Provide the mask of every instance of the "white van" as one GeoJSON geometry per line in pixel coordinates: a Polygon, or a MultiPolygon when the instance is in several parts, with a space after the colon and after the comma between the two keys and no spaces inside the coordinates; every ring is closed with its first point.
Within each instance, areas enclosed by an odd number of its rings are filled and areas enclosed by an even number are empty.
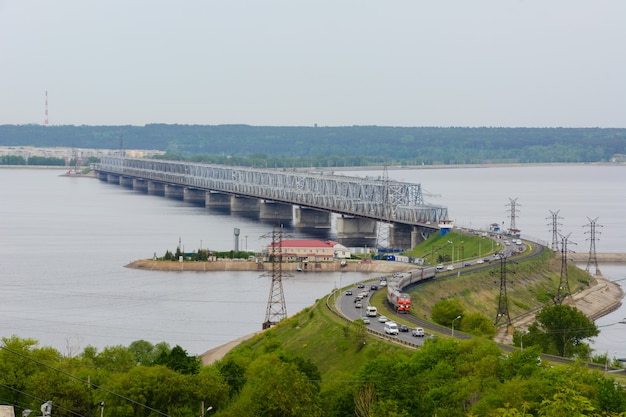
{"type": "Polygon", "coordinates": [[[394,322],[390,321],[386,321],[384,325],[384,331],[386,334],[393,335],[398,335],[399,331],[398,325],[394,322]]]}
{"type": "Polygon", "coordinates": [[[374,306],[367,306],[366,316],[371,317],[376,317],[377,315],[377,308],[374,306]]]}

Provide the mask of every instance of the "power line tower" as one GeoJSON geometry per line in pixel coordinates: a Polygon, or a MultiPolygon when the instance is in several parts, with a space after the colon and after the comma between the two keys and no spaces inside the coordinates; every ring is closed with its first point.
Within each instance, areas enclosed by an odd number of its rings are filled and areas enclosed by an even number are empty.
{"type": "Polygon", "coordinates": [[[517,207],[520,204],[517,204],[517,200],[518,198],[513,199],[509,198],[510,203],[506,205],[510,207],[509,211],[510,215],[510,222],[509,231],[511,234],[515,234],[519,231],[516,227],[516,216],[518,212],[517,207]]]}
{"type": "Polygon", "coordinates": [[[384,248],[388,250],[391,246],[390,231],[392,224],[392,219],[395,218],[395,209],[393,191],[394,188],[391,184],[389,179],[387,166],[385,164],[383,172],[383,186],[380,197],[380,201],[382,205],[381,209],[382,209],[381,217],[383,220],[378,222],[377,226],[376,249],[377,251],[384,248]]]}
{"type": "Polygon", "coordinates": [[[559,250],[559,241],[558,236],[559,232],[559,228],[562,224],[557,221],[563,218],[559,216],[560,209],[555,212],[550,210],[551,216],[551,223],[548,224],[551,226],[552,235],[552,239],[551,248],[555,252],[559,250]]]}
{"type": "MultiPolygon", "coordinates": [[[[567,264],[568,240],[571,233],[566,236],[561,235],[561,265],[560,278],[559,285],[557,289],[557,294],[555,298],[555,304],[562,304],[565,299],[569,296],[571,296],[571,292],[569,282],[567,264]]],[[[572,245],[576,243],[571,242],[572,245]]]]}
{"type": "Polygon", "coordinates": [[[266,312],[265,320],[262,325],[262,329],[267,329],[276,324],[287,317],[286,307],[282,283],[282,245],[283,235],[282,226],[277,230],[274,228],[271,235],[272,237],[271,250],[270,254],[272,265],[271,275],[272,279],[266,312]]]}
{"type": "Polygon", "coordinates": [[[590,270],[590,266],[593,265],[595,271],[594,275],[600,275],[600,271],[598,267],[598,263],[596,253],[596,247],[595,243],[597,239],[595,234],[601,234],[601,232],[597,231],[597,227],[602,227],[602,225],[598,225],[597,222],[598,218],[592,219],[588,218],[589,224],[582,226],[585,227],[589,227],[591,230],[584,232],[585,234],[590,233],[590,239],[589,237],[590,243],[589,256],[586,267],[586,271],[589,272],[590,270]]]}
{"type": "Polygon", "coordinates": [[[498,305],[498,309],[495,322],[495,325],[498,325],[500,321],[506,319],[507,325],[511,326],[511,320],[508,307],[508,299],[506,286],[507,274],[507,258],[504,256],[500,256],[500,291],[498,305]]]}

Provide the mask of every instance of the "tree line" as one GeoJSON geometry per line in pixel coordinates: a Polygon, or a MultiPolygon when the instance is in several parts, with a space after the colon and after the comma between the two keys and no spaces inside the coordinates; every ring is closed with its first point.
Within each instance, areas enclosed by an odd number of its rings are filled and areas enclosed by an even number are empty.
{"type": "Polygon", "coordinates": [[[190,125],[150,124],[143,126],[80,126],[0,125],[0,146],[69,147],[111,149],[148,149],[165,151],[170,158],[197,160],[206,162],[265,167],[339,167],[344,166],[515,163],[575,163],[606,162],[626,155],[626,128],[567,128],[429,127],[350,126],[340,127],[217,125],[190,125]]]}

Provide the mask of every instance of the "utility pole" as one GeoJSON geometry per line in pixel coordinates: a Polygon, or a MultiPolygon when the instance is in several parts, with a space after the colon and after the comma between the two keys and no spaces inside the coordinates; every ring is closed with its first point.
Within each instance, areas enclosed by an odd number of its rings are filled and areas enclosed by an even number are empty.
{"type": "Polygon", "coordinates": [[[506,319],[507,325],[511,326],[511,320],[508,307],[508,300],[506,284],[507,274],[507,258],[504,256],[500,256],[500,291],[498,303],[498,309],[494,325],[498,325],[501,319],[506,319]]]}
{"type": "Polygon", "coordinates": [[[571,233],[566,236],[561,235],[561,269],[559,285],[557,289],[557,294],[555,300],[555,304],[562,304],[563,300],[568,296],[571,296],[571,292],[569,284],[567,265],[568,240],[571,233]]]}
{"type": "Polygon", "coordinates": [[[287,317],[286,307],[282,283],[282,243],[283,235],[281,226],[277,232],[276,227],[272,232],[272,237],[271,250],[270,254],[272,263],[272,268],[271,275],[272,279],[266,312],[265,321],[263,322],[262,329],[267,329],[276,324],[287,317]]]}
{"type": "Polygon", "coordinates": [[[551,226],[552,235],[552,239],[551,248],[555,252],[559,250],[559,241],[558,237],[559,233],[559,227],[563,224],[558,223],[558,219],[563,219],[559,215],[560,209],[555,212],[550,210],[551,216],[551,223],[548,224],[551,226]]]}
{"type": "Polygon", "coordinates": [[[590,270],[590,266],[593,265],[595,269],[593,270],[595,271],[594,275],[600,275],[601,273],[599,269],[598,264],[596,253],[596,247],[595,243],[597,239],[595,234],[599,234],[602,232],[596,231],[597,227],[602,227],[602,225],[597,224],[598,217],[592,220],[588,217],[589,224],[582,226],[585,227],[589,227],[591,230],[584,232],[585,234],[590,233],[590,239],[589,237],[590,243],[589,256],[586,267],[586,271],[589,272],[590,270]]]}
{"type": "Polygon", "coordinates": [[[510,203],[506,205],[510,207],[509,211],[510,215],[510,224],[509,231],[512,235],[513,234],[518,230],[516,227],[516,215],[518,211],[516,207],[520,204],[517,204],[517,200],[518,198],[513,199],[509,198],[510,203]]]}

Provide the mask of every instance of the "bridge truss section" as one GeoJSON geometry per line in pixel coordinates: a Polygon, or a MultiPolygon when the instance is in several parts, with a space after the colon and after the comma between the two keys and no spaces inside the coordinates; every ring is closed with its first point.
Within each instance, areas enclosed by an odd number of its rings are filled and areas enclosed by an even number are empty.
{"type": "Polygon", "coordinates": [[[289,204],[374,220],[416,225],[425,224],[437,224],[448,217],[447,207],[425,203],[420,184],[319,173],[240,167],[171,161],[117,157],[104,157],[95,169],[100,172],[135,178],[139,178],[176,185],[289,204]],[[393,209],[390,215],[385,207],[387,201],[392,201],[393,209]]]}

